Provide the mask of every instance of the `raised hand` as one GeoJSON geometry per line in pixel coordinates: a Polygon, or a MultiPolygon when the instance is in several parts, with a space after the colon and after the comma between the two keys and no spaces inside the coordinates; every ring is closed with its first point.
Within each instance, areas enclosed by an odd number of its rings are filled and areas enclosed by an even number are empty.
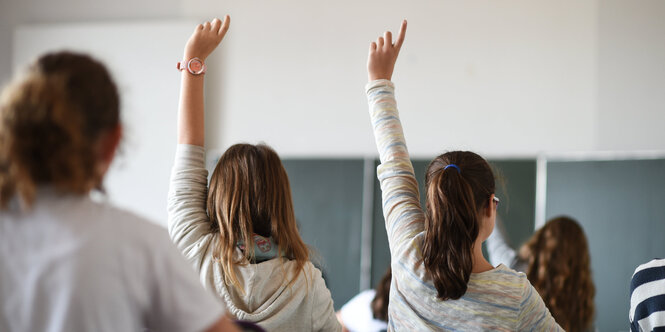
{"type": "Polygon", "coordinates": [[[371,42],[368,57],[367,68],[369,81],[380,79],[385,79],[390,80],[392,75],[397,58],[405,37],[407,22],[405,19],[401,25],[396,41],[393,44],[392,37],[392,32],[387,31],[374,42],[371,42]]]}
{"type": "MultiPolygon", "coordinates": [[[[204,74],[194,74],[184,70],[183,69],[182,74],[180,100],[178,116],[178,143],[203,146],[205,142],[204,125],[205,120],[204,113],[204,74]]],[[[212,53],[222,40],[228,30],[230,22],[230,18],[227,14],[222,22],[216,18],[210,22],[206,22],[197,26],[188,41],[185,47],[184,60],[187,61],[193,58],[198,58],[203,62],[212,53]]]]}
{"type": "Polygon", "coordinates": [[[229,28],[230,22],[230,18],[227,14],[221,22],[217,17],[210,22],[206,22],[197,26],[188,41],[185,47],[185,60],[186,60],[196,57],[204,61],[212,53],[222,40],[229,28]]]}

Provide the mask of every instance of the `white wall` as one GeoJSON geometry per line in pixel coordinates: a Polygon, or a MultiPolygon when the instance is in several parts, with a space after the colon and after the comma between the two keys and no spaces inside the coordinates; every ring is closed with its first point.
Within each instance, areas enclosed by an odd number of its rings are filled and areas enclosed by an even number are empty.
{"type": "Polygon", "coordinates": [[[212,70],[222,78],[208,90],[209,104],[215,113],[209,113],[210,128],[217,129],[208,135],[210,147],[223,147],[238,141],[267,141],[285,156],[354,156],[375,154],[363,89],[366,79],[365,62],[368,43],[386,29],[396,29],[403,17],[409,19],[409,29],[394,79],[410,150],[415,155],[434,155],[445,149],[473,149],[489,155],[534,155],[541,151],[591,150],[596,148],[596,95],[597,3],[593,1],[530,2],[526,1],[495,2],[421,1],[415,7],[396,1],[333,2],[281,1],[250,1],[226,3],[207,0],[198,0],[186,8],[191,16],[232,14],[231,29],[212,70]]]}
{"type": "Polygon", "coordinates": [[[599,42],[599,91],[598,95],[599,115],[599,147],[608,150],[625,150],[664,149],[665,145],[665,75],[665,1],[653,0],[635,2],[616,0],[601,1],[599,20],[600,37],[599,42]]]}
{"type": "MultiPolygon", "coordinates": [[[[274,146],[283,156],[358,156],[375,154],[363,96],[367,43],[386,29],[396,29],[402,17],[409,20],[408,36],[394,78],[410,150],[414,155],[429,156],[446,149],[472,149],[490,156],[532,156],[542,151],[551,152],[606,150],[665,150],[665,132],[659,128],[665,119],[663,70],[665,6],[660,0],[629,2],[613,0],[573,1],[421,1],[411,5],[400,1],[338,1],[334,2],[289,0],[216,1],[208,0],[127,1],[98,1],[66,0],[53,7],[36,0],[4,0],[0,5],[0,57],[11,57],[11,30],[21,24],[41,23],[151,20],[157,18],[185,17],[201,19],[231,13],[233,21],[229,35],[215,57],[211,58],[207,89],[208,105],[207,146],[217,150],[239,141],[264,141],[274,146]]],[[[12,70],[6,61],[0,63],[0,80],[5,81],[12,70]]]]}
{"type": "Polygon", "coordinates": [[[12,35],[15,28],[22,25],[59,23],[116,21],[120,20],[173,19],[182,16],[181,6],[186,2],[182,0],[153,0],[145,1],[123,0],[59,0],[55,1],[33,0],[0,0],[0,60],[0,84],[4,83],[11,78],[13,69],[11,65],[12,48],[12,35]]]}

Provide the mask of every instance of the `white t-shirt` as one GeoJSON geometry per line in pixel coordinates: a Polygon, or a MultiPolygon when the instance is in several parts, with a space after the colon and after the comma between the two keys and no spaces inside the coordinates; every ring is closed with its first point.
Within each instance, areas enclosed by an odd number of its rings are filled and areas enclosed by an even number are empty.
{"type": "Polygon", "coordinates": [[[372,332],[387,331],[387,322],[375,319],[371,310],[371,303],[375,296],[375,290],[367,290],[360,293],[347,302],[340,310],[342,320],[345,327],[352,332],[372,332]]]}
{"type": "Polygon", "coordinates": [[[88,196],[66,195],[59,194],[50,189],[40,189],[33,207],[28,212],[22,212],[14,201],[7,210],[0,211],[0,331],[202,331],[213,325],[224,313],[224,307],[213,294],[203,289],[195,273],[171,242],[165,230],[134,215],[102,203],[93,202],[88,196]]]}

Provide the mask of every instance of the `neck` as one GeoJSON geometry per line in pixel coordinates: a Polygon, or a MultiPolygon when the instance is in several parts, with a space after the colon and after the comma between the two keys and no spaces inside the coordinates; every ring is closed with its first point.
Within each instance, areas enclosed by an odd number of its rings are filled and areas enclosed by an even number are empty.
{"type": "Polygon", "coordinates": [[[487,261],[482,252],[482,241],[478,238],[474,244],[473,251],[473,262],[472,273],[479,273],[488,271],[493,269],[494,267],[487,261]]]}

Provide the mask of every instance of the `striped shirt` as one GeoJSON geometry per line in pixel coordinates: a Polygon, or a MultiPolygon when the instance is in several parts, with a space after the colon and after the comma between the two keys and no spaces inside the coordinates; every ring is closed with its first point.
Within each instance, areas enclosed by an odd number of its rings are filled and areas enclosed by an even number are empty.
{"type": "Polygon", "coordinates": [[[631,331],[665,331],[665,259],[656,259],[637,267],[632,277],[629,318],[631,326],[631,331]]]}
{"type": "Polygon", "coordinates": [[[489,271],[470,274],[467,291],[460,299],[442,301],[437,298],[437,291],[422,264],[422,248],[425,235],[424,226],[425,217],[419,201],[418,186],[407,149],[394,96],[394,85],[388,79],[369,82],[366,88],[372,124],[381,162],[377,169],[382,191],[382,202],[391,255],[391,263],[393,276],[390,290],[389,331],[417,331],[430,330],[453,331],[519,331],[532,330],[539,331],[562,330],[556,323],[538,294],[528,281],[523,273],[519,273],[501,265],[489,271]]]}

